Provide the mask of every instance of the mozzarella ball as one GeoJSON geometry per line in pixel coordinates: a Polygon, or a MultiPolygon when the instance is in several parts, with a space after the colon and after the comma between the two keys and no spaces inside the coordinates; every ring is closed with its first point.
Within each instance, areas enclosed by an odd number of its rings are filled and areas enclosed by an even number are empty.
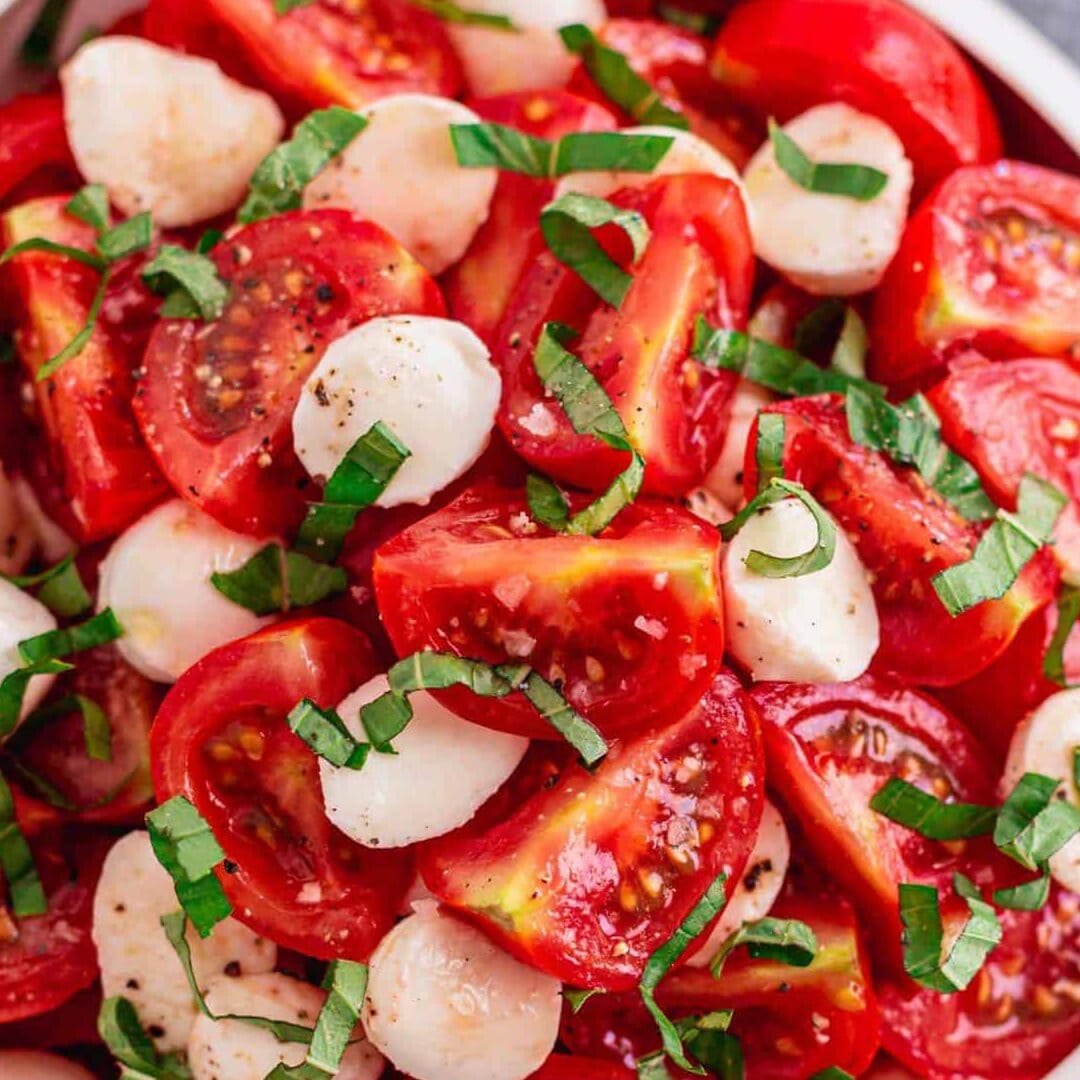
{"type": "Polygon", "coordinates": [[[262,547],[265,542],[225,529],[205,513],[177,498],[149,512],[117,538],[100,568],[98,608],[112,607],[125,632],[116,644],[131,666],[154,681],[171,682],[213,649],[251,633],[270,621],[229,600],[211,584],[211,573],[236,570],[262,547]]]}
{"type": "MultiPolygon", "coordinates": [[[[371,847],[401,847],[443,834],[465,823],[513,772],[528,748],[528,739],[472,725],[445,708],[430,694],[423,691],[409,695],[414,717],[392,743],[396,754],[371,753],[362,769],[339,768],[320,758],[319,769],[327,816],[336,827],[358,843],[371,847]]],[[[361,741],[366,738],[359,710],[390,689],[386,675],[378,675],[350,695],[338,707],[338,713],[352,734],[361,741]]]]}
{"type": "MultiPolygon", "coordinates": [[[[159,1051],[168,1052],[184,1049],[198,1010],[181,965],[160,924],[161,917],[180,908],[171,878],[155,857],[146,831],[135,831],[116,841],[105,859],[93,901],[91,933],[97,950],[103,996],[123,995],[131,1001],[145,1029],[154,1033],[154,1042],[159,1051]]],[[[216,925],[208,938],[202,939],[190,925],[187,934],[196,979],[203,990],[222,973],[251,975],[271,971],[277,962],[277,946],[235,920],[228,917],[216,925]]]]}
{"type": "Polygon", "coordinates": [[[18,575],[25,569],[36,546],[36,540],[34,528],[21,507],[13,481],[9,479],[1,463],[0,466],[0,575],[18,575]]]}
{"type": "Polygon", "coordinates": [[[759,257],[793,282],[814,295],[847,296],[874,289],[897,250],[906,221],[913,176],[912,167],[896,134],[882,121],[841,103],[816,106],[782,127],[814,163],[848,163],[872,166],[890,177],[884,190],[870,201],[809,191],[798,185],[778,165],[771,139],[750,160],[743,177],[753,209],[755,251],[759,257]]]}
{"type": "Polygon", "coordinates": [[[78,169],[88,182],[105,184],[112,202],[127,215],[150,211],[157,226],[168,228],[197,224],[231,209],[241,201],[257,164],[275,147],[285,130],[282,114],[270,96],[229,79],[213,62],[169,50],[140,39],[122,36],[97,38],[82,47],[61,71],[67,134],[78,169]]]}
{"type": "MultiPolygon", "coordinates": [[[[305,1044],[280,1042],[272,1033],[236,1019],[213,1019],[200,1013],[194,1024],[187,1046],[189,1063],[194,1080],[262,1080],[279,1064],[294,1066],[303,1062],[308,1048],[305,1044]]],[[[326,997],[325,991],[280,973],[268,973],[234,978],[217,978],[205,994],[210,1013],[258,1016],[313,1028],[326,997]]],[[[378,1080],[383,1071],[384,1061],[368,1041],[360,1039],[348,1045],[336,1074],[336,1080],[378,1080]]]]}
{"type": "Polygon", "coordinates": [[[798,499],[785,499],[753,515],[726,548],[723,561],[723,583],[729,652],[751,673],[753,679],[818,683],[853,680],[866,671],[879,643],[879,623],[874,600],[864,567],[844,531],[837,526],[835,555],[827,567],[799,577],[772,578],[754,573],[744,563],[751,549],[780,557],[793,557],[811,549],[817,537],[816,524],[809,510],[798,499]]]}
{"type": "MultiPolygon", "coordinates": [[[[1025,773],[1037,773],[1062,781],[1057,795],[1080,805],[1080,800],[1073,783],[1073,755],[1080,743],[1080,688],[1056,692],[1039,705],[1018,727],[1011,741],[1000,791],[1002,799],[1009,794],[1025,773]]],[[[1050,859],[1049,866],[1052,875],[1064,888],[1080,893],[1080,836],[1075,836],[1050,859]]]]}
{"type": "Polygon", "coordinates": [[[431,903],[404,919],[382,940],[371,957],[367,998],[362,1018],[369,1040],[401,1071],[418,1080],[522,1080],[540,1067],[552,1050],[558,1033],[561,1004],[561,983],[513,959],[477,929],[431,903]]]}
{"type": "Polygon", "coordinates": [[[58,1055],[34,1050],[0,1050],[0,1076],[5,1080],[94,1080],[94,1075],[83,1067],[58,1055]]]}
{"type": "Polygon", "coordinates": [[[525,90],[556,88],[565,86],[579,59],[566,49],[558,33],[560,27],[572,24],[584,24],[595,29],[607,20],[607,14],[602,0],[501,0],[459,0],[465,10],[509,17],[517,32],[508,32],[482,26],[448,23],[447,29],[463,64],[471,93],[475,96],[487,96],[525,90]]]}
{"type": "Polygon", "coordinates": [[[486,219],[497,180],[497,170],[468,168],[458,165],[449,130],[450,126],[481,122],[476,113],[451,99],[424,94],[399,94],[383,98],[358,111],[369,122],[363,132],[308,185],[304,197],[305,208],[343,207],[385,228],[433,274],[438,274],[459,260],[486,219]]]}
{"type": "Polygon", "coordinates": [[[721,452],[702,485],[715,499],[732,510],[731,517],[744,501],[743,485],[742,480],[747,443],[751,428],[759,412],[774,401],[774,397],[766,388],[741,378],[732,402],[729,420],[721,452]]]}
{"type": "Polygon", "coordinates": [[[21,475],[15,475],[12,480],[12,489],[19,511],[26,522],[33,535],[35,547],[47,563],[54,563],[75,552],[78,546],[71,537],[45,513],[30,483],[21,475]]]}
{"type": "MultiPolygon", "coordinates": [[[[25,665],[19,653],[18,642],[57,629],[57,621],[47,607],[35,598],[12,583],[0,578],[0,679],[25,665]]],[[[24,718],[38,706],[55,680],[55,675],[45,674],[31,677],[25,691],[20,718],[24,718]]]]}
{"type": "Polygon", "coordinates": [[[790,859],[790,840],[782,815],[770,801],[766,801],[755,845],[747,861],[743,874],[731,894],[731,898],[705,944],[688,962],[689,966],[703,967],[708,965],[723,943],[745,923],[756,921],[768,915],[782,888],[790,859]]]}
{"type": "Polygon", "coordinates": [[[308,379],[295,410],[292,424],[295,450],[308,472],[321,482],[330,477],[354,443],[378,421],[383,421],[412,452],[375,503],[388,508],[405,503],[427,504],[432,496],[469,469],[487,447],[501,393],[501,378],[489,359],[488,349],[464,323],[427,316],[396,316],[372,319],[332,343],[308,379]]]}

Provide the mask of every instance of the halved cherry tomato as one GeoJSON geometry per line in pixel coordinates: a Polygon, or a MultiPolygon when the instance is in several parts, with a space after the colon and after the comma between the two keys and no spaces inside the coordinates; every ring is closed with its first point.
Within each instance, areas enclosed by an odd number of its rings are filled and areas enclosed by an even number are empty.
{"type": "Polygon", "coordinates": [[[656,178],[646,188],[621,191],[611,201],[642,213],[653,231],[646,251],[633,270],[633,283],[618,311],[604,304],[580,278],[543,249],[521,280],[497,337],[493,358],[503,375],[503,395],[498,421],[511,446],[535,466],[571,484],[600,489],[626,466],[626,454],[614,451],[592,436],[576,435],[564,413],[551,402],[534,369],[533,353],[544,323],[555,320],[582,331],[571,348],[596,375],[620,413],[632,441],[647,462],[645,490],[679,496],[700,481],[721,449],[730,399],[737,381],[732,373],[707,369],[689,357],[695,320],[702,314],[716,325],[744,329],[754,266],[743,202],[733,182],[702,174],[656,178]]]}
{"type": "MultiPolygon", "coordinates": [[[[712,528],[675,505],[640,500],[621,512],[598,537],[559,535],[531,520],[523,497],[491,487],[472,488],[444,509],[405,530],[375,553],[374,581],[380,613],[400,657],[430,648],[492,663],[524,661],[561,689],[567,700],[607,736],[675,719],[694,705],[720,668],[723,649],[722,605],[717,564],[719,538],[712,528]]],[[[480,698],[463,688],[437,692],[455,712],[477,723],[538,738],[559,737],[517,693],[501,699],[480,698]]]]}
{"type": "Polygon", "coordinates": [[[97,1021],[102,1001],[101,986],[96,982],[78,992],[55,1008],[28,1018],[8,1023],[0,1023],[0,1049],[44,1049],[96,1043],[100,1040],[97,1030],[97,1021]]]}
{"type": "Polygon", "coordinates": [[[561,1054],[553,1054],[538,1071],[531,1075],[530,1080],[626,1080],[634,1075],[633,1072],[613,1062],[596,1059],[589,1059],[561,1054]]]}
{"type": "Polygon", "coordinates": [[[325,817],[315,754],[288,728],[284,717],[304,697],[331,708],[378,671],[368,642],[360,632],[334,619],[312,618],[276,625],[215,650],[186,672],[168,693],[155,721],[150,741],[158,799],[184,794],[207,820],[231,862],[218,873],[238,919],[275,941],[313,957],[364,960],[391,925],[411,878],[410,859],[405,853],[364,849],[336,830],[325,817]]]}
{"type": "MultiPolygon", "coordinates": [[[[460,262],[445,275],[442,281],[451,317],[467,323],[490,346],[514,290],[525,268],[543,246],[536,227],[541,209],[551,200],[555,182],[503,171],[500,176],[486,219],[460,262]]],[[[523,91],[468,102],[484,121],[507,125],[553,142],[572,132],[614,130],[618,125],[611,111],[600,105],[561,90],[523,91]]]]}
{"type": "Polygon", "coordinates": [[[338,104],[355,108],[392,93],[416,92],[455,97],[464,82],[459,61],[439,18],[408,0],[320,0],[293,8],[286,14],[276,14],[274,0],[199,0],[213,19],[221,24],[273,92],[313,107],[338,104]]]}
{"type": "Polygon", "coordinates": [[[961,169],[954,173],[923,203],[908,224],[900,247],[875,297],[871,328],[870,374],[891,386],[924,385],[942,371],[948,355],[969,345],[994,358],[1039,355],[1072,357],[1080,338],[1080,178],[1032,165],[1003,161],[992,166],[961,169]]]}
{"type": "Polygon", "coordinates": [[[439,288],[419,263],[384,230],[338,209],[286,213],[236,230],[210,252],[220,276],[231,288],[223,315],[210,325],[194,320],[162,320],[150,339],[135,403],[136,416],[153,453],[177,492],[232,529],[257,535],[280,533],[296,526],[302,518],[307,477],[291,446],[291,416],[303,383],[331,341],[370,318],[401,313],[444,314],[439,288]]]}
{"type": "Polygon", "coordinates": [[[1048,905],[1038,912],[999,911],[1004,933],[1002,943],[994,950],[967,990],[944,996],[922,988],[913,993],[888,984],[880,986],[885,1049],[928,1080],[1039,1080],[1080,1043],[1080,897],[1054,886],[1048,905]]]}
{"type": "Polygon", "coordinates": [[[18,96],[0,107],[0,201],[8,197],[14,188],[40,170],[57,167],[74,172],[75,168],[65,131],[62,96],[58,93],[18,96]]]}
{"type": "MultiPolygon", "coordinates": [[[[80,354],[68,360],[51,379],[35,384],[36,404],[47,444],[31,460],[31,475],[49,513],[83,542],[115,535],[166,495],[168,490],[134,423],[131,400],[135,385],[132,373],[156,317],[157,301],[136,277],[141,257],[133,255],[114,271],[94,334],[80,354]]],[[[31,376],[75,337],[83,327],[99,280],[96,272],[65,257],[41,252],[26,252],[9,263],[10,280],[23,306],[16,340],[24,367],[31,376]]],[[[87,251],[92,248],[93,234],[88,226],[64,213],[68,196],[37,199],[8,211],[1,220],[4,246],[38,236],[87,251]]]]}
{"type": "Polygon", "coordinates": [[[614,990],[635,986],[650,954],[667,941],[721,870],[736,880],[752,848],[763,806],[763,767],[758,720],[733,675],[721,672],[701,702],[689,713],[624,742],[616,742],[593,773],[575,764],[564,770],[554,786],[535,795],[506,820],[480,834],[452,836],[431,842],[421,856],[421,870],[428,887],[443,901],[468,916],[526,962],[573,985],[614,990]]]}
{"type": "Polygon", "coordinates": [[[782,123],[818,104],[841,100],[890,124],[914,163],[917,184],[924,190],[958,166],[995,160],[1001,153],[1001,137],[987,95],[961,52],[930,22],[895,0],[749,0],[738,5],[720,30],[712,61],[712,77],[763,117],[774,116],[782,123]]]}
{"type": "MultiPolygon", "coordinates": [[[[881,628],[881,641],[872,669],[915,685],[951,685],[974,676],[1004,652],[1027,617],[1050,601],[1057,585],[1057,568],[1046,548],[1029,563],[1003,598],[984,602],[956,617],[951,617],[933,590],[931,579],[939,570],[969,560],[981,532],[924,482],[914,469],[896,466],[885,454],[855,445],[849,435],[843,399],[837,395],[822,395],[770,405],[766,411],[786,418],[785,475],[806,485],[848,534],[871,577],[881,628]]],[[[748,499],[757,488],[756,421],[749,438],[744,473],[748,499]]]]}
{"type": "MultiPolygon", "coordinates": [[[[765,959],[753,959],[742,949],[728,957],[719,981],[706,969],[683,967],[665,978],[657,992],[657,1001],[673,1019],[724,1009],[736,1010],[730,1031],[738,1037],[746,1061],[747,1075],[772,1080],[804,1080],[833,1065],[857,1076],[871,1063],[880,1043],[880,1018],[866,957],[850,906],[840,899],[807,898],[779,900],[772,913],[776,917],[803,920],[813,929],[820,949],[811,965],[802,969],[765,959]]],[[[590,998],[576,1016],[564,1009],[563,1040],[575,1053],[618,1056],[629,1067],[638,1056],[659,1048],[659,1035],[636,995],[620,994],[590,998]]]]}

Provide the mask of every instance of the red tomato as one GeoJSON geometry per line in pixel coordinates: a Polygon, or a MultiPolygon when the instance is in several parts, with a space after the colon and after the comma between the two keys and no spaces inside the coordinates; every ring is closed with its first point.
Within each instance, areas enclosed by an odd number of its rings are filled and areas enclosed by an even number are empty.
{"type": "Polygon", "coordinates": [[[763,805],[763,765],[757,719],[734,677],[722,672],[700,703],[686,716],[624,742],[617,742],[593,773],[574,763],[562,772],[555,784],[533,796],[506,820],[478,835],[451,836],[431,842],[420,857],[425,883],[441,900],[471,918],[524,961],[575,986],[617,990],[637,985],[649,955],[667,941],[721,870],[737,880],[753,845],[763,805]]]}
{"type": "MultiPolygon", "coordinates": [[[[785,474],[807,486],[848,534],[873,578],[873,589],[881,626],[881,643],[873,663],[874,670],[917,685],[951,685],[972,677],[1004,652],[1027,617],[1050,601],[1057,586],[1057,570],[1049,550],[1040,551],[1001,600],[983,602],[960,616],[951,617],[934,592],[931,579],[938,571],[969,559],[982,530],[966,520],[922,481],[914,469],[895,466],[884,454],[855,445],[849,436],[843,401],[838,395],[820,395],[771,405],[766,411],[783,415],[786,421],[785,474]]],[[[756,489],[756,424],[749,437],[744,473],[748,499],[756,489]]]]}
{"type": "Polygon", "coordinates": [[[551,405],[533,365],[533,353],[544,323],[555,320],[582,331],[571,348],[595,374],[620,412],[632,442],[647,461],[645,490],[670,495],[683,494],[701,480],[721,449],[730,399],[737,381],[733,373],[710,370],[688,358],[696,317],[703,314],[716,325],[744,329],[753,277],[753,257],[742,199],[733,183],[709,175],[661,177],[642,189],[624,189],[612,201],[643,213],[653,232],[647,249],[635,267],[632,285],[620,309],[611,308],[546,249],[540,252],[518,285],[509,311],[499,331],[493,358],[503,375],[503,397],[497,421],[511,446],[536,467],[569,483],[594,489],[605,487],[627,464],[627,455],[610,449],[594,437],[576,435],[561,409],[551,405]]]}
{"type": "Polygon", "coordinates": [[[59,93],[18,96],[0,107],[0,200],[4,200],[16,186],[43,168],[57,167],[73,171],[75,167],[68,145],[64,123],[62,98],[59,93]]]}
{"type": "Polygon", "coordinates": [[[1002,161],[992,166],[961,169],[945,180],[920,207],[907,226],[901,245],[875,297],[871,328],[870,375],[894,387],[924,384],[939,374],[949,352],[971,346],[994,357],[1041,355],[1071,357],[1080,337],[1080,179],[1032,165],[1002,161]]]}
{"type": "MultiPolygon", "coordinates": [[[[168,490],[136,428],[131,405],[134,383],[132,372],[155,317],[157,302],[137,279],[138,255],[128,260],[113,274],[95,333],[79,355],[67,361],[50,380],[35,384],[36,405],[44,431],[46,447],[32,459],[32,476],[49,513],[84,543],[119,533],[167,494],[168,490]]],[[[72,340],[83,327],[98,281],[97,273],[66,258],[38,251],[18,255],[10,264],[10,280],[23,306],[17,342],[24,367],[31,375],[72,340]]],[[[64,213],[67,196],[35,200],[8,211],[2,219],[4,246],[36,236],[89,251],[94,236],[89,227],[64,213]]]]}
{"type": "MultiPolygon", "coordinates": [[[[738,950],[727,959],[719,981],[706,969],[682,967],[662,981],[656,996],[663,1009],[675,1019],[722,1009],[736,1010],[730,1031],[738,1037],[745,1057],[748,1077],[772,1080],[803,1080],[832,1065],[858,1076],[870,1064],[880,1044],[880,1018],[865,954],[850,907],[843,900],[808,898],[779,900],[772,915],[800,919],[813,928],[820,947],[813,964],[803,969],[764,959],[752,959],[745,950],[738,950]]],[[[659,1048],[659,1035],[635,993],[590,998],[576,1016],[564,1009],[562,1040],[576,1053],[616,1056],[631,1067],[635,1058],[659,1048]]]]}
{"type": "Polygon", "coordinates": [[[804,824],[809,845],[821,863],[858,899],[874,929],[874,943],[885,956],[899,956],[900,934],[897,887],[900,882],[944,883],[950,880],[958,858],[945,847],[883,817],[869,807],[871,797],[894,775],[928,789],[940,798],[953,797],[961,801],[995,805],[994,776],[977,743],[957,720],[929,697],[864,675],[853,683],[809,685],[778,683],[756,685],[750,694],[761,713],[770,779],[795,818],[804,824]]]}
{"type": "Polygon", "coordinates": [[[407,0],[317,0],[278,16],[273,0],[199,0],[213,19],[219,21],[272,92],[313,107],[337,104],[356,108],[393,93],[414,92],[455,97],[463,84],[460,63],[438,18],[407,0]]]}
{"type": "Polygon", "coordinates": [[[210,253],[232,293],[221,318],[209,325],[197,320],[162,320],[150,339],[135,405],[136,416],[154,455],[177,492],[234,530],[259,535],[282,533],[298,525],[306,508],[302,491],[308,479],[291,446],[291,417],[303,383],[331,341],[370,318],[401,313],[442,315],[445,309],[437,286],[420,264],[381,228],[337,209],[287,213],[236,230],[210,253]]]}
{"type": "Polygon", "coordinates": [[[531,1075],[530,1080],[623,1080],[634,1075],[633,1072],[613,1062],[558,1054],[553,1054],[538,1071],[531,1075]]]}
{"type": "Polygon", "coordinates": [[[150,742],[158,799],[184,794],[209,823],[232,865],[218,874],[240,920],[280,944],[314,957],[364,960],[391,925],[411,878],[410,860],[404,853],[364,849],[333,828],[325,816],[315,755],[285,724],[286,714],[304,697],[330,708],[377,672],[370,646],[362,633],[334,619],[312,618],[275,625],[213,651],[186,672],[168,693],[155,721],[150,742]]]}
{"type": "MultiPolygon", "coordinates": [[[[492,663],[524,660],[560,688],[568,701],[608,736],[674,719],[693,706],[720,668],[723,649],[722,603],[717,562],[719,542],[715,530],[677,506],[641,500],[621,512],[609,528],[595,538],[556,534],[530,520],[524,498],[489,486],[469,490],[443,510],[406,529],[375,553],[374,581],[380,613],[400,657],[430,648],[492,663]]],[[[456,713],[483,725],[543,739],[559,737],[519,694],[500,699],[479,698],[463,687],[437,692],[456,713]]]]}
{"type": "Polygon", "coordinates": [[[839,100],[888,122],[903,143],[915,169],[917,184],[924,190],[958,166],[995,160],[1001,153],[1001,136],[986,94],[961,52],[933,24],[895,0],[750,0],[737,6],[718,34],[712,64],[713,78],[763,117],[774,116],[782,123],[816,105],[839,100]]]}
{"type": "MultiPolygon", "coordinates": [[[[542,240],[536,228],[541,209],[553,198],[554,182],[502,171],[485,223],[481,226],[461,261],[442,278],[451,317],[467,323],[490,346],[514,289],[528,263],[542,250],[542,240]]],[[[559,89],[507,94],[468,102],[484,121],[507,125],[553,142],[574,131],[612,131],[618,126],[610,110],[559,89]]]]}
{"type": "Polygon", "coordinates": [[[56,1008],[29,1018],[9,1023],[0,1023],[0,1049],[47,1049],[63,1046],[97,1043],[100,1039],[97,1030],[97,1020],[102,1000],[101,986],[96,982],[79,991],[56,1008]]]}
{"type": "Polygon", "coordinates": [[[1000,911],[1005,936],[967,990],[945,996],[924,989],[908,992],[887,984],[880,987],[884,1046],[894,1056],[929,1080],[1039,1080],[1080,1043],[1080,1003],[1075,992],[1080,980],[1080,898],[1055,886],[1047,906],[1040,912],[1000,911]]]}

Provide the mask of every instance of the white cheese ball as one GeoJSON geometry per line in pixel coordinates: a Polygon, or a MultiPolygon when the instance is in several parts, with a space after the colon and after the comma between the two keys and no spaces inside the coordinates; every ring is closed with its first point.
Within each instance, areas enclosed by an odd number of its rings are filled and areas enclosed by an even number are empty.
{"type": "Polygon", "coordinates": [[[488,349],[464,323],[427,316],[395,316],[372,319],[332,343],[306,382],[294,412],[292,425],[295,450],[308,472],[321,482],[329,478],[355,442],[378,421],[384,422],[412,453],[375,503],[388,508],[405,503],[426,504],[433,495],[466,472],[487,447],[501,393],[500,376],[490,361],[488,349]]]}
{"type": "Polygon", "coordinates": [[[380,943],[371,958],[367,998],[362,1018],[367,1037],[398,1069],[416,1080],[523,1080],[540,1067],[555,1046],[561,1010],[561,983],[523,964],[499,948],[479,930],[432,904],[403,919],[380,943]]]}
{"type": "MultiPolygon", "coordinates": [[[[103,997],[121,995],[129,999],[160,1052],[178,1051],[185,1047],[198,1011],[181,965],[160,924],[161,917],[180,909],[172,880],[155,857],[146,831],[135,831],[119,839],[108,852],[94,896],[92,914],[92,937],[97,949],[103,997]]],[[[250,975],[271,971],[277,962],[277,946],[230,917],[216,924],[208,938],[202,939],[190,925],[187,934],[196,979],[203,990],[218,976],[250,975]]]]}
{"type": "Polygon", "coordinates": [[[358,111],[368,122],[363,132],[308,185],[304,195],[305,208],[343,207],[385,228],[433,274],[439,274],[461,258],[479,227],[485,222],[497,180],[497,170],[460,167],[451,141],[450,126],[481,122],[478,115],[460,103],[433,95],[411,93],[387,96],[358,111]]]}
{"type": "MultiPolygon", "coordinates": [[[[494,731],[464,721],[438,702],[431,694],[423,691],[409,695],[414,717],[393,742],[395,754],[371,752],[362,770],[339,768],[320,758],[320,777],[328,820],[353,840],[368,847],[401,847],[443,834],[465,823],[514,771],[529,746],[526,738],[494,731]]],[[[352,734],[361,741],[367,739],[359,716],[360,709],[390,689],[386,675],[378,675],[348,696],[336,709],[352,734]]]]}
{"type": "Polygon", "coordinates": [[[4,1080],[95,1080],[94,1075],[80,1065],[55,1054],[31,1050],[0,1050],[0,1077],[4,1080]]]}
{"type": "Polygon", "coordinates": [[[771,139],[762,146],[747,165],[743,178],[753,209],[755,251],[760,258],[797,285],[815,295],[844,296],[858,294],[876,287],[898,248],[906,222],[913,177],[912,166],[898,137],[885,122],[840,103],[816,106],[786,124],[782,129],[814,163],[855,163],[876,168],[889,176],[886,188],[871,200],[811,192],[796,184],[778,165],[771,139]]]}
{"type": "Polygon", "coordinates": [[[837,526],[835,555],[827,567],[804,576],[773,578],[752,572],[744,563],[751,550],[779,557],[794,557],[812,548],[818,532],[810,511],[795,498],[778,502],[753,515],[728,545],[723,558],[723,581],[728,649],[755,681],[835,682],[855,679],[866,671],[879,645],[879,621],[867,574],[846,534],[837,526]]]}
{"type": "Polygon", "coordinates": [[[171,683],[211,650],[251,633],[270,621],[229,600],[211,584],[211,573],[235,571],[266,543],[228,530],[200,510],[176,498],[151,511],[120,535],[101,564],[97,608],[112,607],[125,632],[117,643],[120,652],[133,667],[152,680],[171,683]]]}
{"type": "Polygon", "coordinates": [[[112,202],[128,216],[149,210],[157,226],[169,228],[196,224],[234,208],[243,198],[254,170],[279,141],[284,131],[283,116],[271,96],[229,79],[212,61],[179,53],[131,36],[100,37],[83,46],[61,70],[67,134],[76,163],[87,182],[105,184],[112,202]]]}
{"type": "Polygon", "coordinates": [[[745,379],[740,379],[732,403],[729,421],[721,451],[702,485],[710,495],[734,512],[745,503],[742,478],[747,444],[750,431],[759,412],[774,401],[774,396],[769,390],[745,379]]]}
{"type": "MultiPolygon", "coordinates": [[[[25,665],[18,651],[18,642],[57,629],[57,620],[45,605],[17,586],[0,577],[0,680],[25,665]]],[[[41,703],[55,679],[55,675],[44,674],[31,677],[25,691],[19,719],[23,719],[41,703]]]]}

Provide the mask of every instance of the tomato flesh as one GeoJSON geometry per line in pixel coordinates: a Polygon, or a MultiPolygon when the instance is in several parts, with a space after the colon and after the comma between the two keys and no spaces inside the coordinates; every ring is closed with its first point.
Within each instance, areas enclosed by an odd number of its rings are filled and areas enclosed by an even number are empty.
{"type": "Polygon", "coordinates": [[[57,169],[73,173],[75,168],[65,131],[62,99],[59,93],[19,96],[0,106],[0,205],[11,196],[14,189],[43,169],[57,169]]]}

